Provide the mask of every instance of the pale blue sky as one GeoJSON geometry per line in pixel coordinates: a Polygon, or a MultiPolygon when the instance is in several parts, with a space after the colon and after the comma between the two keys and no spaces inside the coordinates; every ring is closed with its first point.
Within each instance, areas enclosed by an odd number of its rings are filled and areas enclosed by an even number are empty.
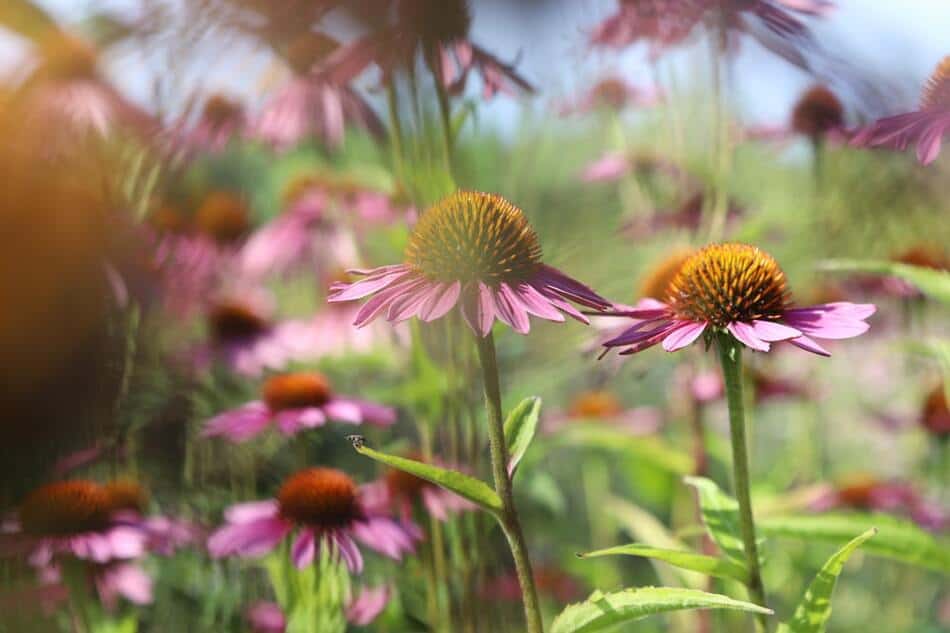
{"type": "MultiPolygon", "coordinates": [[[[635,48],[623,54],[592,53],[585,47],[585,35],[594,24],[615,6],[615,0],[568,0],[541,13],[530,10],[531,3],[517,4],[517,0],[485,0],[475,3],[473,38],[504,59],[520,58],[518,67],[540,90],[543,104],[593,82],[600,73],[618,69],[635,81],[648,82],[650,75],[642,49],[635,48]]],[[[902,90],[895,97],[895,110],[911,104],[922,82],[942,56],[950,53],[950,3],[945,0],[837,0],[838,8],[827,20],[814,22],[814,27],[824,46],[853,67],[863,69],[902,90]]],[[[750,120],[763,122],[784,120],[790,104],[811,79],[752,44],[745,47],[734,69],[736,100],[750,120]]],[[[226,48],[200,52],[189,59],[182,90],[223,90],[255,100],[261,98],[261,79],[268,67],[268,60],[235,43],[226,48]]],[[[74,23],[92,10],[126,9],[137,4],[134,0],[38,0],[64,23],[74,23]]],[[[142,102],[150,100],[151,75],[134,56],[127,56],[112,65],[113,78],[130,94],[142,102]]],[[[521,105],[499,98],[484,111],[483,118],[506,128],[515,120],[521,105]]],[[[0,40],[0,71],[16,66],[23,50],[8,40],[0,40]]],[[[671,61],[686,73],[702,53],[685,51],[671,61]]]]}

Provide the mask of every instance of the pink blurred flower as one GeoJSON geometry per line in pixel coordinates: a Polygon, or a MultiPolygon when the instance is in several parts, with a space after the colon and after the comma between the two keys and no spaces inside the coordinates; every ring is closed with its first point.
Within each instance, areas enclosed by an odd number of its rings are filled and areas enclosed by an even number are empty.
{"type": "Polygon", "coordinates": [[[425,212],[415,226],[406,253],[407,263],[353,272],[367,277],[353,284],[334,284],[328,298],[330,302],[351,301],[375,294],[361,309],[353,323],[359,327],[367,324],[385,312],[386,320],[397,323],[415,316],[426,322],[438,319],[459,304],[465,321],[477,336],[488,336],[496,317],[518,332],[527,333],[530,329],[529,314],[553,321],[564,321],[563,312],[585,323],[589,322],[569,301],[599,310],[609,304],[589,288],[541,262],[537,237],[520,210],[499,196],[476,192],[458,192],[437,203],[425,212]]]}
{"type": "Polygon", "coordinates": [[[950,409],[947,402],[946,391],[943,384],[938,384],[927,394],[921,411],[920,422],[921,426],[936,438],[944,439],[950,436],[950,409]]]}
{"type": "Polygon", "coordinates": [[[613,393],[603,390],[592,390],[582,392],[574,396],[566,411],[553,411],[543,419],[543,430],[547,433],[554,433],[575,423],[599,423],[607,425],[634,436],[644,436],[656,433],[662,425],[662,417],[660,411],[654,407],[645,406],[626,408],[613,393]]]}
{"type": "MultiPolygon", "coordinates": [[[[362,588],[359,593],[350,601],[346,608],[345,615],[348,622],[356,626],[365,626],[373,622],[385,608],[391,598],[392,590],[389,586],[385,585],[373,588],[362,588]]],[[[253,604],[245,611],[245,617],[251,627],[253,633],[286,633],[286,619],[282,610],[279,605],[275,603],[262,601],[253,604]]]]}
{"type": "Polygon", "coordinates": [[[842,302],[799,308],[789,308],[789,296],[784,273],[772,257],[757,248],[744,244],[728,243],[710,245],[698,251],[686,261],[674,280],[664,302],[647,298],[632,309],[626,306],[605,314],[632,319],[634,323],[621,334],[603,343],[607,350],[623,347],[622,355],[633,354],[661,343],[665,351],[672,352],[688,346],[705,333],[726,332],[752,350],[768,352],[773,342],[787,342],[812,353],[829,357],[829,352],[812,339],[841,339],[859,336],[869,329],[865,320],[875,312],[875,305],[842,302]]]}
{"type": "Polygon", "coordinates": [[[825,486],[817,490],[809,505],[811,511],[822,512],[837,509],[845,509],[882,512],[907,516],[923,528],[937,532],[943,532],[950,524],[950,517],[945,510],[938,505],[923,498],[911,484],[899,481],[881,481],[871,475],[853,475],[834,486],[825,486]]]}
{"type": "MultiPolygon", "coordinates": [[[[447,521],[451,515],[478,508],[473,503],[447,490],[418,477],[397,469],[388,469],[384,478],[363,486],[366,502],[375,507],[393,509],[406,523],[411,521],[415,507],[420,506],[429,514],[436,519],[443,522],[447,521]]],[[[425,461],[420,454],[412,453],[406,456],[416,461],[425,461]]]]}
{"type": "Polygon", "coordinates": [[[566,105],[562,110],[563,114],[578,113],[587,113],[603,109],[618,111],[630,108],[648,108],[658,105],[662,100],[662,94],[654,89],[643,89],[636,86],[619,77],[608,76],[601,79],[595,84],[573,104],[566,105]]]}
{"type": "MultiPolygon", "coordinates": [[[[578,581],[561,569],[550,565],[540,565],[534,572],[535,583],[539,594],[545,595],[553,599],[556,603],[563,604],[578,600],[583,594],[583,589],[578,581]]],[[[493,601],[521,602],[522,596],[518,580],[513,572],[487,581],[478,593],[483,599],[493,601]]]]}
{"type": "Polygon", "coordinates": [[[858,131],[851,140],[852,145],[858,147],[883,147],[903,151],[911,145],[917,145],[917,157],[920,163],[926,165],[932,163],[939,155],[944,134],[950,129],[950,56],[946,56],[939,64],[925,85],[918,110],[884,118],[858,131]]]}
{"type": "Polygon", "coordinates": [[[234,442],[243,442],[257,435],[273,424],[287,437],[306,429],[318,428],[330,420],[350,424],[360,424],[365,423],[388,427],[396,421],[396,410],[374,403],[334,394],[325,377],[314,372],[299,372],[274,376],[265,382],[262,389],[262,399],[249,402],[236,409],[222,413],[208,421],[203,431],[204,436],[223,436],[234,442]]]}
{"type": "Polygon", "coordinates": [[[364,562],[355,541],[396,560],[413,551],[420,532],[416,526],[398,522],[363,502],[361,491],[343,471],[327,468],[312,468],[295,473],[285,480],[275,499],[234,505],[225,512],[226,524],[211,535],[208,541],[208,550],[214,558],[229,556],[256,557],[270,552],[283,540],[296,532],[291,549],[291,558],[295,566],[302,568],[313,562],[319,549],[326,547],[343,560],[351,572],[360,573],[364,562]]]}

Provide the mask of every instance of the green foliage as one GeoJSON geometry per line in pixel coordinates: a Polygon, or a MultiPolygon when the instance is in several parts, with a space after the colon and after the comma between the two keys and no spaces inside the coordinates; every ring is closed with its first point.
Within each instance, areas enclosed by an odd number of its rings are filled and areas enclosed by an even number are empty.
{"type": "Polygon", "coordinates": [[[502,506],[501,501],[497,493],[483,481],[456,471],[409,459],[379,452],[367,447],[356,441],[353,446],[361,454],[379,462],[419,477],[453,492],[491,512],[496,514],[501,511],[502,506]]]}
{"type": "Polygon", "coordinates": [[[944,303],[950,304],[950,272],[915,266],[897,262],[877,260],[835,259],[822,262],[821,269],[832,271],[865,272],[898,277],[914,285],[927,295],[944,303]]]}
{"type": "Polygon", "coordinates": [[[577,555],[582,558],[591,558],[604,556],[627,555],[648,558],[662,561],[679,568],[698,572],[712,576],[746,582],[747,573],[745,567],[732,560],[713,557],[688,551],[653,547],[646,545],[634,543],[590,552],[577,555]]]}
{"type": "Polygon", "coordinates": [[[744,565],[745,557],[744,548],[740,535],[739,515],[737,501],[722,491],[715,482],[705,478],[697,477],[686,477],[685,482],[695,488],[698,494],[703,521],[711,537],[728,557],[744,565]]]}
{"type": "Polygon", "coordinates": [[[807,589],[791,620],[779,626],[777,633],[824,633],[827,622],[831,614],[831,601],[837,579],[847,561],[856,550],[877,533],[876,529],[872,528],[852,540],[834,554],[824,565],[807,589]]]}
{"type": "Polygon", "coordinates": [[[509,453],[508,473],[513,477],[521,460],[525,454],[535,435],[541,411],[541,399],[537,397],[530,397],[523,400],[510,411],[504,423],[504,434],[509,453]]]}
{"type": "Polygon", "coordinates": [[[619,625],[627,624],[651,615],[681,610],[700,609],[726,609],[771,615],[771,610],[747,602],[735,600],[726,596],[691,589],[658,587],[645,587],[628,589],[610,593],[594,592],[586,601],[570,605],[561,612],[553,622],[550,633],[592,633],[612,630],[619,625]]]}
{"type": "Polygon", "coordinates": [[[820,541],[838,544],[847,544],[855,533],[876,528],[880,531],[875,538],[867,542],[863,547],[868,554],[898,561],[950,574],[950,543],[925,531],[913,523],[885,515],[851,514],[824,514],[813,516],[790,516],[768,517],[757,521],[757,528],[760,532],[770,536],[798,538],[810,541],[820,541]]]}
{"type": "Polygon", "coordinates": [[[559,434],[557,441],[571,446],[602,449],[623,454],[632,460],[641,460],[661,469],[676,475],[685,475],[694,471],[694,460],[690,455],[671,446],[660,437],[635,437],[601,423],[589,422],[579,419],[559,434]]]}

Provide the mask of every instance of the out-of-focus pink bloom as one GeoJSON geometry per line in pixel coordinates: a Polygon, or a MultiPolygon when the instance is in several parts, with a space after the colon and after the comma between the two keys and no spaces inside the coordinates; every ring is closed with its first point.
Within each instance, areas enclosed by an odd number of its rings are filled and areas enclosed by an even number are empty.
{"type": "Polygon", "coordinates": [[[629,157],[624,153],[616,152],[606,154],[584,168],[581,179],[585,182],[610,182],[618,180],[630,173],[632,169],[632,163],[629,157]]]}
{"type": "Polygon", "coordinates": [[[939,384],[930,391],[925,399],[922,409],[920,420],[921,425],[931,434],[936,437],[943,438],[950,436],[950,414],[944,385],[939,384]]]}
{"type": "Polygon", "coordinates": [[[282,541],[296,531],[290,551],[291,559],[296,567],[302,568],[312,564],[320,548],[329,547],[332,554],[341,557],[351,572],[358,573],[363,569],[363,558],[355,541],[396,560],[413,551],[419,535],[418,527],[398,522],[363,502],[361,492],[349,477],[341,471],[328,468],[311,468],[291,475],[281,486],[276,499],[235,505],[225,512],[226,524],[210,536],[207,550],[216,558],[228,556],[257,557],[272,551],[282,541]]]}
{"type": "Polygon", "coordinates": [[[350,301],[373,295],[363,306],[354,322],[358,328],[385,314],[386,321],[398,323],[415,317],[427,322],[440,318],[458,305],[470,329],[480,338],[488,335],[496,318],[523,334],[530,330],[529,315],[560,322],[565,318],[563,312],[585,323],[589,322],[570,302],[596,309],[604,309],[609,303],[588,287],[540,261],[540,245],[522,211],[498,195],[461,191],[447,197],[429,208],[415,225],[406,254],[407,263],[351,272],[366,276],[354,284],[337,284],[331,287],[329,302],[350,301]]]}
{"type": "Polygon", "coordinates": [[[554,433],[573,424],[582,423],[598,423],[610,426],[634,436],[644,436],[656,433],[662,425],[662,417],[660,411],[654,407],[646,406],[626,408],[613,393],[603,390],[592,390],[577,394],[570,403],[566,411],[553,411],[543,419],[543,429],[547,433],[554,433]]]}
{"type": "MultiPolygon", "coordinates": [[[[705,192],[697,191],[683,202],[680,206],[673,210],[660,210],[649,216],[641,216],[635,217],[626,222],[620,227],[619,232],[624,236],[635,239],[643,239],[663,230],[683,230],[693,233],[699,230],[703,219],[703,213],[706,202],[705,192]]],[[[735,223],[745,212],[745,208],[734,199],[727,200],[726,221],[727,227],[735,223]]]]}
{"type": "Polygon", "coordinates": [[[248,122],[248,118],[243,105],[239,102],[222,94],[211,94],[205,101],[194,123],[190,125],[183,120],[174,126],[174,148],[185,152],[200,151],[215,153],[222,152],[233,139],[241,137],[244,133],[248,122]]]}
{"type": "MultiPolygon", "coordinates": [[[[362,588],[358,594],[346,605],[345,616],[347,621],[356,626],[366,626],[374,621],[385,608],[391,598],[392,590],[389,586],[384,585],[376,588],[362,588]]],[[[286,618],[279,604],[261,601],[253,604],[245,611],[245,618],[251,627],[253,633],[286,633],[286,618]]]]}
{"type": "Polygon", "coordinates": [[[604,109],[619,111],[630,108],[648,108],[658,105],[662,100],[662,95],[659,91],[652,89],[642,89],[628,82],[620,77],[604,77],[595,84],[573,104],[567,104],[561,109],[562,114],[585,113],[604,109]]]}
{"type": "Polygon", "coordinates": [[[912,485],[899,481],[882,481],[868,475],[856,475],[835,486],[829,486],[816,490],[814,497],[809,504],[810,509],[817,512],[823,512],[836,509],[849,509],[865,511],[874,511],[905,515],[926,529],[938,532],[944,531],[950,524],[950,517],[944,508],[923,498],[912,485]]]}
{"type": "Polygon", "coordinates": [[[371,402],[334,394],[326,378],[316,372],[299,372],[274,376],[266,381],[262,389],[262,399],[249,402],[236,409],[222,413],[208,421],[203,431],[204,436],[223,436],[234,442],[243,442],[257,435],[273,423],[285,436],[291,436],[305,429],[317,428],[331,421],[353,424],[367,423],[382,426],[389,426],[396,421],[395,409],[371,402]]]}
{"type": "Polygon", "coordinates": [[[915,111],[884,118],[858,131],[851,140],[852,145],[858,147],[882,147],[902,151],[913,145],[917,145],[917,157],[920,163],[926,165],[932,163],[939,155],[944,135],[950,127],[950,55],[940,62],[924,88],[919,109],[915,111]]]}
{"type": "Polygon", "coordinates": [[[827,357],[831,354],[812,339],[843,339],[862,335],[869,327],[865,320],[877,310],[873,305],[842,302],[801,308],[789,308],[789,296],[784,273],[773,258],[759,249],[745,244],[728,243],[710,245],[698,251],[685,262],[671,285],[665,302],[645,298],[636,308],[623,307],[603,314],[630,318],[634,323],[618,336],[603,343],[606,349],[622,348],[621,355],[637,353],[661,343],[666,351],[673,352],[687,347],[706,333],[726,332],[738,341],[753,350],[768,352],[773,342],[786,342],[813,353],[827,357]],[[709,296],[721,298],[712,304],[703,298],[709,296]],[[722,303],[721,297],[730,297],[732,302],[722,303]]]}
{"type": "Polygon", "coordinates": [[[690,394],[695,401],[699,403],[707,403],[719,400],[724,397],[724,385],[720,373],[716,371],[702,371],[697,373],[690,379],[689,386],[690,394]]]}
{"type": "Polygon", "coordinates": [[[107,564],[94,573],[94,581],[101,600],[107,609],[114,610],[120,597],[136,605],[143,605],[150,604],[153,600],[153,585],[151,577],[137,564],[127,562],[107,564]]]}
{"type": "MultiPolygon", "coordinates": [[[[367,503],[374,506],[393,509],[406,522],[411,522],[414,506],[420,505],[433,517],[440,521],[447,521],[451,515],[468,510],[474,510],[477,506],[465,499],[447,490],[418,477],[396,469],[389,469],[384,478],[364,486],[365,498],[367,503]]],[[[426,461],[418,454],[409,454],[408,458],[418,461],[426,461]]]]}
{"type": "MultiPolygon", "coordinates": [[[[559,604],[565,604],[577,600],[582,594],[582,588],[580,583],[561,569],[547,565],[542,565],[535,568],[534,574],[535,584],[539,593],[549,597],[559,604]]],[[[478,593],[483,599],[513,602],[519,602],[523,599],[518,579],[513,572],[486,582],[478,593]]]]}

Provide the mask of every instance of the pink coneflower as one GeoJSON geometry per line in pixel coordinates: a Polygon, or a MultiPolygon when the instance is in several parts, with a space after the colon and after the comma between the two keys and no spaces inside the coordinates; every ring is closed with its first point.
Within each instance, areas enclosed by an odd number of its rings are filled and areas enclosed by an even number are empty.
{"type": "Polygon", "coordinates": [[[426,322],[442,317],[458,304],[467,323],[478,336],[488,336],[496,317],[522,334],[530,330],[529,315],[560,322],[564,320],[563,312],[586,324],[590,321],[568,302],[600,310],[609,304],[591,289],[541,262],[541,248],[537,237],[521,210],[500,196],[480,192],[460,191],[445,198],[428,209],[415,225],[406,250],[406,263],[353,272],[367,277],[353,284],[335,284],[328,298],[330,302],[348,301],[374,295],[359,312],[353,324],[363,326],[384,313],[387,321],[400,322],[415,316],[426,322]]]}
{"type": "Polygon", "coordinates": [[[562,109],[562,113],[587,113],[599,110],[606,110],[619,111],[629,108],[646,108],[655,106],[661,101],[662,97],[660,93],[652,89],[642,89],[628,82],[620,77],[608,77],[600,80],[589,89],[577,102],[562,109]]]}
{"type": "MultiPolygon", "coordinates": [[[[478,508],[473,503],[439,486],[401,470],[389,469],[381,480],[364,486],[368,495],[373,495],[373,504],[378,504],[382,507],[392,508],[405,521],[411,521],[414,507],[420,505],[433,517],[440,521],[447,521],[452,514],[478,508]]],[[[419,453],[413,453],[406,456],[417,461],[425,461],[419,453]]]]}
{"type": "Polygon", "coordinates": [[[915,111],[884,118],[860,130],[851,140],[851,145],[859,147],[883,147],[903,151],[911,145],[917,145],[917,157],[920,163],[926,165],[934,161],[940,153],[943,136],[950,127],[950,56],[946,56],[938,65],[924,87],[919,109],[915,111]]]}
{"type": "MultiPolygon", "coordinates": [[[[375,588],[371,587],[362,588],[358,594],[350,600],[345,609],[345,617],[348,622],[356,626],[365,626],[373,622],[387,606],[392,594],[392,589],[384,585],[375,588]]],[[[278,604],[270,602],[258,602],[250,606],[245,613],[245,617],[253,633],[285,633],[287,622],[283,611],[278,604]]]]}
{"type": "Polygon", "coordinates": [[[209,152],[222,152],[233,139],[242,136],[248,122],[248,117],[242,104],[238,101],[222,94],[212,94],[206,99],[194,124],[181,130],[176,141],[186,150],[199,150],[209,152]]]}
{"type": "Polygon", "coordinates": [[[926,500],[909,483],[898,481],[884,481],[868,474],[855,474],[844,479],[836,485],[821,488],[809,504],[811,510],[821,512],[836,509],[845,509],[882,512],[905,515],[922,527],[937,532],[943,531],[948,525],[948,516],[945,510],[938,505],[926,500]]]}
{"type": "Polygon", "coordinates": [[[684,348],[706,333],[725,332],[753,350],[770,351],[771,343],[785,341],[812,353],[827,356],[831,354],[812,339],[841,339],[855,337],[867,331],[866,319],[875,312],[874,305],[842,302],[799,308],[790,308],[790,297],[784,273],[772,257],[758,248],[743,244],[728,243],[710,245],[698,251],[686,261],[670,286],[664,301],[644,300],[636,308],[615,310],[609,314],[633,319],[636,323],[620,335],[604,343],[607,350],[617,347],[623,348],[622,354],[632,354],[661,343],[664,349],[670,352],[684,348]]]}
{"type": "Polygon", "coordinates": [[[669,160],[659,156],[648,154],[631,155],[623,152],[610,151],[606,153],[599,158],[586,165],[581,174],[582,180],[586,182],[611,182],[616,181],[630,174],[656,175],[660,174],[673,178],[681,178],[686,179],[686,175],[681,168],[669,160]]]}
{"type": "Polygon", "coordinates": [[[920,423],[924,429],[935,437],[943,439],[950,437],[950,411],[947,400],[945,387],[939,384],[930,391],[924,401],[920,418],[920,423]]]}
{"type": "Polygon", "coordinates": [[[7,545],[15,551],[29,551],[29,563],[36,567],[46,567],[59,557],[64,556],[101,564],[117,560],[126,560],[138,557],[145,551],[147,538],[141,530],[116,520],[112,499],[105,487],[87,480],[70,480],[44,485],[29,493],[19,507],[17,518],[10,525],[3,538],[7,545]]]}
{"type": "Polygon", "coordinates": [[[285,59],[294,74],[293,78],[272,97],[251,125],[250,135],[267,143],[279,150],[285,150],[311,137],[320,139],[332,146],[339,146],[343,141],[346,124],[361,127],[378,136],[383,135],[384,129],[376,114],[366,102],[349,84],[349,80],[336,81],[325,73],[313,71],[315,64],[337,47],[336,41],[324,35],[309,31],[298,36],[289,46],[285,59]]]}
{"type": "Polygon", "coordinates": [[[389,426],[395,422],[396,413],[393,409],[374,403],[334,394],[327,379],[323,375],[313,372],[298,372],[271,377],[263,384],[262,399],[250,402],[236,409],[219,414],[207,423],[203,432],[204,436],[223,436],[234,442],[243,442],[257,435],[273,423],[287,437],[303,430],[323,426],[329,421],[357,424],[367,423],[382,426],[389,426]]]}
{"type": "Polygon", "coordinates": [[[808,137],[814,143],[818,143],[827,135],[836,132],[840,133],[844,125],[844,108],[837,96],[825,86],[818,85],[812,87],[802,95],[794,107],[791,116],[791,127],[796,133],[808,137]]]}
{"type": "Polygon", "coordinates": [[[352,573],[362,571],[363,559],[355,541],[396,560],[413,551],[418,530],[415,526],[402,524],[363,503],[361,492],[352,479],[340,470],[328,468],[313,468],[297,472],[284,481],[275,499],[232,506],[225,512],[226,524],[210,536],[207,547],[213,557],[236,556],[260,556],[273,550],[282,541],[296,531],[291,550],[291,560],[300,569],[312,563],[319,549],[326,547],[335,555],[339,555],[352,573]]]}
{"type": "Polygon", "coordinates": [[[571,401],[566,411],[555,411],[544,419],[543,427],[546,433],[555,433],[571,424],[582,423],[591,423],[608,425],[631,435],[638,436],[650,435],[658,431],[662,423],[660,412],[654,407],[644,406],[628,408],[624,406],[616,395],[603,389],[580,392],[571,401]]]}

